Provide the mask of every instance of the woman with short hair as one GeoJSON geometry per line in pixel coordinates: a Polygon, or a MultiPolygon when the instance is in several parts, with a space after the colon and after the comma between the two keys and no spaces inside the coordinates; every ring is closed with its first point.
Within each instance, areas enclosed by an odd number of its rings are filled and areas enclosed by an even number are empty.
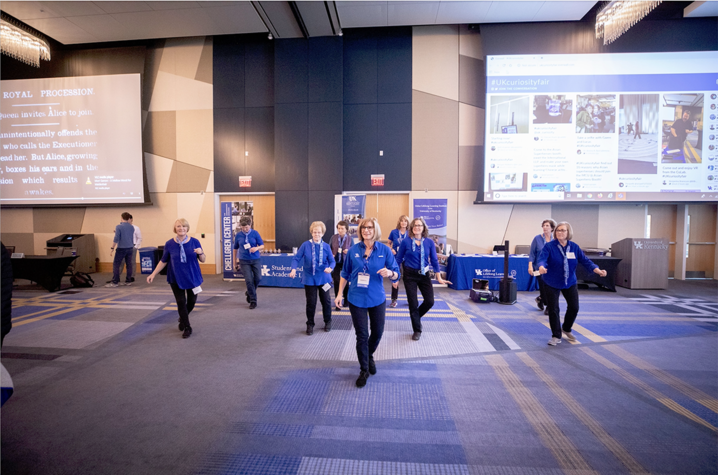
{"type": "Polygon", "coordinates": [[[606,276],[607,272],[598,268],[591,260],[586,257],[578,245],[571,241],[573,234],[571,226],[568,222],[559,222],[555,229],[555,239],[546,243],[538,259],[539,271],[543,278],[546,286],[546,292],[552,338],[548,341],[548,345],[555,346],[561,342],[562,334],[570,341],[577,340],[571,331],[579,310],[579,300],[575,270],[578,263],[602,277],[606,276]],[[559,294],[563,294],[567,304],[563,325],[561,325],[559,311],[559,294]]]}
{"type": "Polygon", "coordinates": [[[429,270],[429,264],[435,270],[437,281],[441,284],[451,284],[451,282],[443,280],[440,272],[435,243],[432,239],[428,239],[428,229],[422,217],[412,219],[410,226],[411,238],[403,241],[396,256],[398,264],[403,266],[403,279],[409,305],[411,321],[413,331],[412,340],[419,341],[422,331],[421,318],[434,306],[434,292],[429,270]],[[417,291],[421,292],[423,301],[421,305],[418,304],[418,296],[417,291]]]}
{"type": "MultiPolygon", "coordinates": [[[[536,235],[530,246],[528,270],[529,274],[533,276],[535,271],[538,271],[538,266],[537,264],[538,258],[545,244],[549,242],[553,239],[553,232],[556,226],[556,222],[552,219],[545,219],[542,223],[542,234],[536,235]]],[[[539,287],[540,295],[536,298],[536,302],[540,310],[544,310],[544,314],[548,315],[548,307],[545,308],[546,301],[545,288],[542,277],[540,275],[536,277],[539,287]]]]}
{"type": "Polygon", "coordinates": [[[167,273],[167,281],[171,287],[177,303],[179,318],[179,330],[183,331],[182,338],[188,338],[192,333],[192,328],[189,321],[189,314],[194,308],[203,280],[199,262],[205,263],[206,257],[200,243],[197,239],[188,236],[190,225],[185,218],[175,220],[174,229],[176,236],[165,243],[163,256],[153,272],[147,278],[147,283],[151,284],[156,276],[167,264],[171,263],[167,273]]]}
{"type": "Polygon", "coordinates": [[[315,221],[310,226],[311,239],[303,243],[292,260],[289,278],[295,278],[300,261],[303,265],[302,282],[305,288],[306,304],[306,335],[313,335],[314,320],[317,298],[319,292],[325,326],[325,332],[329,332],[332,326],[331,315],[331,298],[330,290],[332,285],[331,273],[335,266],[335,261],[329,245],[321,240],[326,231],[326,225],[320,221],[315,221]]]}
{"type": "MultiPolygon", "coordinates": [[[[332,275],[335,295],[335,299],[339,296],[338,292],[342,268],[348,251],[353,244],[353,238],[348,234],[349,224],[345,221],[339,221],[336,226],[338,232],[332,236],[329,243],[331,250],[336,262],[332,275]]],[[[345,288],[342,294],[344,302],[346,302],[348,287],[345,288]]],[[[341,311],[341,305],[337,305],[335,308],[336,311],[341,311]]]]}
{"type": "MultiPolygon", "coordinates": [[[[392,249],[392,253],[396,256],[402,241],[408,237],[411,230],[408,229],[409,223],[409,217],[405,215],[401,215],[397,221],[396,228],[391,231],[387,242],[392,249]]],[[[393,308],[397,307],[399,281],[392,284],[391,299],[390,307],[393,308]]]]}
{"type": "MultiPolygon", "coordinates": [[[[380,242],[381,230],[377,218],[368,218],[361,221],[358,228],[359,242],[350,248],[341,274],[340,285],[337,295],[341,294],[348,281],[350,285],[347,299],[357,340],[356,347],[360,368],[360,375],[356,382],[357,387],[364,387],[369,376],[376,373],[376,367],[373,356],[383,335],[386,307],[386,296],[382,278],[390,278],[394,283],[400,279],[400,271],[393,254],[388,246],[380,242]]],[[[338,295],[334,303],[339,304],[341,299],[338,295]]]]}
{"type": "Polygon", "coordinates": [[[236,269],[241,269],[245,280],[246,286],[245,296],[250,309],[257,308],[257,289],[261,279],[261,256],[260,252],[264,247],[264,243],[260,235],[256,230],[252,229],[252,217],[245,216],[240,219],[240,231],[236,233],[233,248],[233,260],[236,269]]]}

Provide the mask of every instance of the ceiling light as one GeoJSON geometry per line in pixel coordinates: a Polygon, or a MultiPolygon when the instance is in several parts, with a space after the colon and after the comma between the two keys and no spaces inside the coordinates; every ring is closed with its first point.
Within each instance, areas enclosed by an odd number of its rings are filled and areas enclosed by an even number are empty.
{"type": "Polygon", "coordinates": [[[2,53],[25,63],[40,68],[40,59],[46,60],[50,60],[50,50],[47,42],[16,26],[2,19],[0,22],[0,49],[2,53]]]}
{"type": "Polygon", "coordinates": [[[271,32],[268,35],[268,39],[270,40],[274,40],[272,39],[274,38],[271,32]]]}
{"type": "Polygon", "coordinates": [[[597,14],[595,28],[597,38],[603,37],[605,45],[609,44],[614,41],[649,13],[660,4],[662,0],[651,1],[635,0],[614,0],[609,3],[597,14]]]}

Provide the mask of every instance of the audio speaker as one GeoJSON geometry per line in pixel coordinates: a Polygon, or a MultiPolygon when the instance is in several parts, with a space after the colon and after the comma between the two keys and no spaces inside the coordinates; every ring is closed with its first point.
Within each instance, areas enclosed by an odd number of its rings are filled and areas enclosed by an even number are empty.
{"type": "Polygon", "coordinates": [[[499,299],[499,303],[504,304],[511,305],[517,303],[517,283],[513,279],[510,278],[506,279],[502,279],[500,282],[499,299]]]}

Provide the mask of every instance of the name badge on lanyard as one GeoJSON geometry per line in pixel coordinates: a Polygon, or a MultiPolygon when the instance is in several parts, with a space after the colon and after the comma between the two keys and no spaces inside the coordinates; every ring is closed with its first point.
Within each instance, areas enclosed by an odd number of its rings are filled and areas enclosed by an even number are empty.
{"type": "Polygon", "coordinates": [[[566,255],[567,259],[576,259],[575,253],[573,252],[567,252],[566,255]]]}
{"type": "Polygon", "coordinates": [[[357,286],[361,288],[367,288],[369,284],[370,279],[370,275],[368,273],[360,272],[359,274],[358,272],[358,277],[357,286]]]}
{"type": "Polygon", "coordinates": [[[248,243],[245,243],[243,247],[245,248],[243,249],[250,249],[251,247],[252,246],[248,243]]]}

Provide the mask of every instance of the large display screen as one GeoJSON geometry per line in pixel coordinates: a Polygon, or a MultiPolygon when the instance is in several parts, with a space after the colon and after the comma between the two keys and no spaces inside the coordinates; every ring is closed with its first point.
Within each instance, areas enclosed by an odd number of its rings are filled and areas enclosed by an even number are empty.
{"type": "Polygon", "coordinates": [[[140,74],[14,80],[2,81],[0,89],[0,203],[7,205],[139,204],[144,202],[143,181],[140,74]]]}
{"type": "Polygon", "coordinates": [[[713,201],[718,199],[718,51],[636,54],[548,55],[487,56],[487,75],[484,171],[483,202],[688,201],[713,201]]]}

